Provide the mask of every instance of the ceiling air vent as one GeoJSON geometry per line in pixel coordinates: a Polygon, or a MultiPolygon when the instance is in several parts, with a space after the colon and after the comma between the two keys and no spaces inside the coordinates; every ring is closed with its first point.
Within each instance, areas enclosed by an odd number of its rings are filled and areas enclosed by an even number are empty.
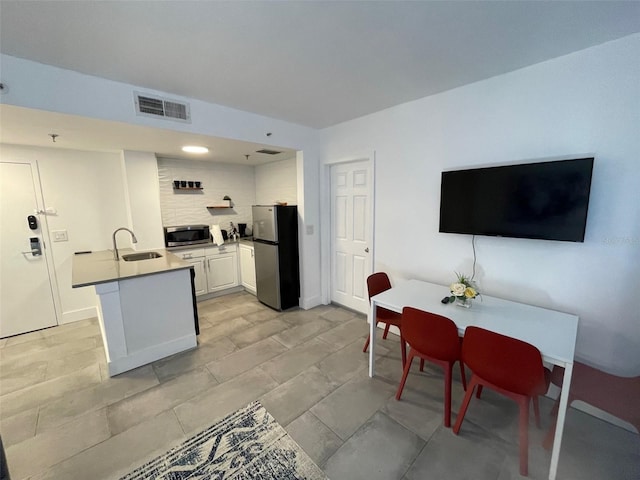
{"type": "Polygon", "coordinates": [[[256,151],[256,153],[260,153],[270,155],[276,155],[282,153],[281,151],[272,150],[268,149],[263,149],[256,151]]]}
{"type": "Polygon", "coordinates": [[[161,117],[174,120],[186,122],[190,122],[190,109],[188,104],[156,96],[134,92],[135,105],[137,114],[156,118],[161,117]]]}

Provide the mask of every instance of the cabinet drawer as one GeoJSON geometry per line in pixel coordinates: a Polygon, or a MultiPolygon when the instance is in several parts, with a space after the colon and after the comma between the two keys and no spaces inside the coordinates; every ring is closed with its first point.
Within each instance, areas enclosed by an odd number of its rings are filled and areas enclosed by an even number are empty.
{"type": "Polygon", "coordinates": [[[205,256],[205,248],[198,248],[194,249],[182,250],[171,252],[179,258],[183,260],[187,260],[195,258],[200,258],[205,256]]]}
{"type": "Polygon", "coordinates": [[[206,256],[215,255],[219,255],[233,253],[237,252],[237,244],[224,244],[219,246],[208,247],[204,248],[206,256]]]}

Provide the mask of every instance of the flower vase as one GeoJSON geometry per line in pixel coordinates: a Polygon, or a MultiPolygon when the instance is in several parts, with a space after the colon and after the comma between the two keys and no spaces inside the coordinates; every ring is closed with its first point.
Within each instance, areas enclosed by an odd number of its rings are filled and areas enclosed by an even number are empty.
{"type": "Polygon", "coordinates": [[[471,306],[471,299],[469,299],[465,297],[456,297],[456,301],[455,302],[457,306],[464,308],[470,308],[471,306]]]}

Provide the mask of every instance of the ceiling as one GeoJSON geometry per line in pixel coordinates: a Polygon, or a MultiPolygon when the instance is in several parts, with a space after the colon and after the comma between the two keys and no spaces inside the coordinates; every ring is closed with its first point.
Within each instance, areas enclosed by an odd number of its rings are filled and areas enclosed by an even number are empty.
{"type": "Polygon", "coordinates": [[[288,159],[295,157],[295,150],[234,140],[142,126],[135,126],[130,124],[62,114],[7,105],[0,105],[0,143],[22,145],[92,151],[117,152],[124,150],[154,152],[157,156],[171,158],[187,158],[197,160],[246,165],[258,165],[288,159]],[[209,152],[205,154],[186,154],[180,148],[186,145],[196,145],[209,147],[209,152]],[[265,148],[282,152],[275,155],[259,153],[257,151],[265,148]],[[51,132],[58,135],[54,144],[51,132]]]}
{"type": "MultiPolygon", "coordinates": [[[[640,2],[598,1],[227,1],[123,1],[113,2],[0,0],[0,51],[9,55],[172,94],[207,101],[315,128],[324,128],[409,101],[485,79],[621,37],[640,32],[640,2]]],[[[233,153],[236,157],[250,152],[242,142],[233,153]]],[[[160,144],[150,151],[170,151],[170,146],[160,144]]],[[[161,137],[169,142],[170,133],[162,131],[161,137]]],[[[3,119],[14,113],[3,110],[3,119]]],[[[95,124],[105,132],[106,125],[95,124]]],[[[95,133],[92,140],[101,141],[95,133]]]]}

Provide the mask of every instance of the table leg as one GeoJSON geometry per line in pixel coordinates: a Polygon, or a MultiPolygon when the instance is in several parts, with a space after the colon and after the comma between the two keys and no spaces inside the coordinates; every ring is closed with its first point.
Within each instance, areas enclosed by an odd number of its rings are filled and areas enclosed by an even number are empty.
{"type": "Polygon", "coordinates": [[[553,446],[551,459],[551,463],[549,475],[549,480],[555,480],[557,471],[562,437],[567,409],[568,407],[568,399],[571,382],[573,363],[569,363],[564,366],[564,375],[560,399],[553,446]]]}
{"type": "Polygon", "coordinates": [[[374,368],[375,358],[374,354],[375,350],[376,336],[376,324],[375,320],[376,316],[376,302],[372,300],[368,315],[368,319],[370,331],[369,356],[369,376],[372,377],[375,375],[374,368]]]}

